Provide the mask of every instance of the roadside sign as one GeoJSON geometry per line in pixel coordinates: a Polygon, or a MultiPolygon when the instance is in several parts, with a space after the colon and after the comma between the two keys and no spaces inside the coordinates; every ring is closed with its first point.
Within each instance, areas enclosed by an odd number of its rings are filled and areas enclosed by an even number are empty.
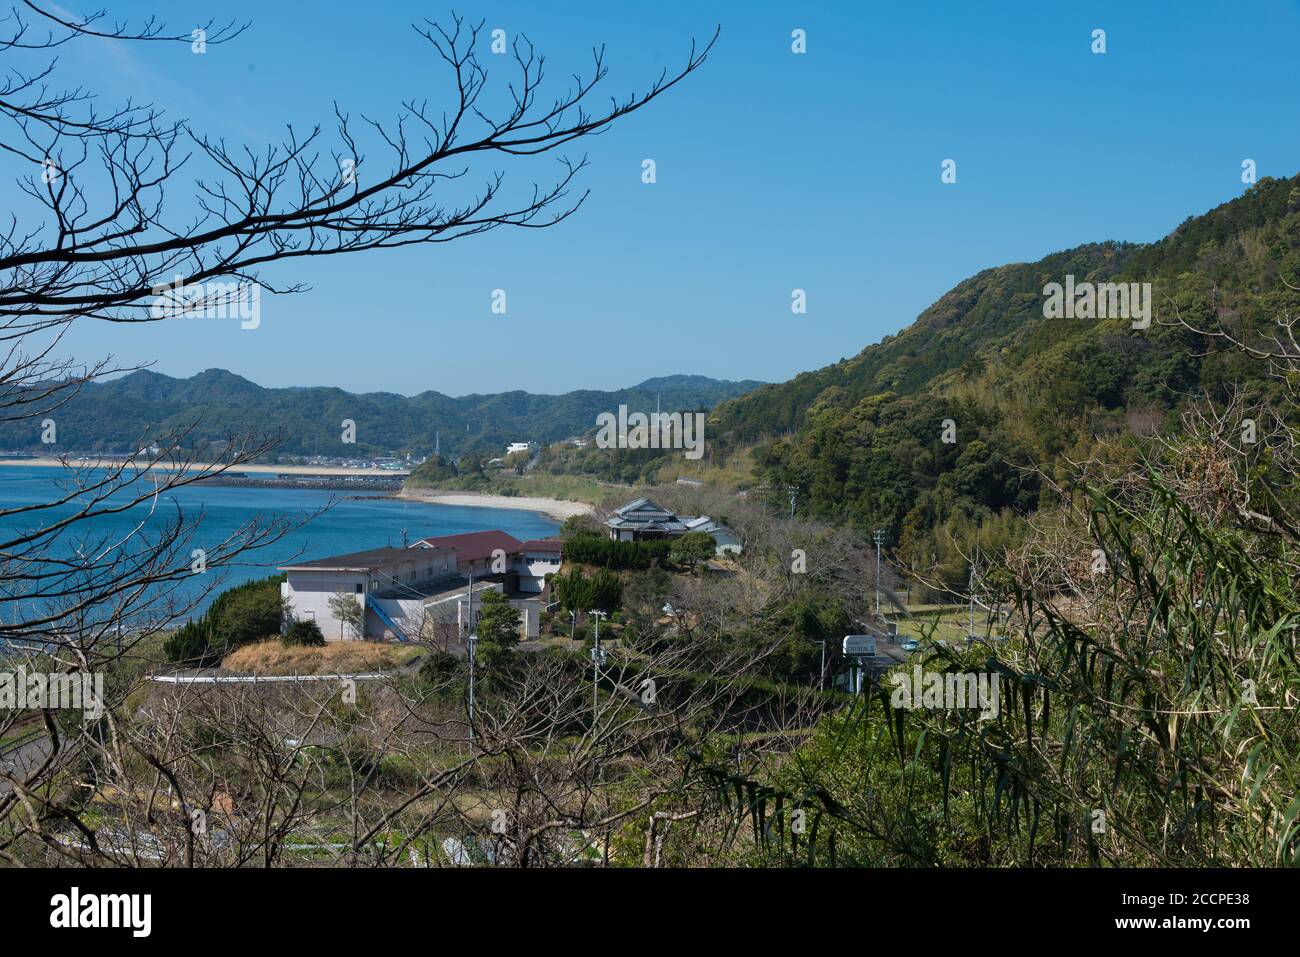
{"type": "Polygon", "coordinates": [[[846,635],[843,640],[842,650],[844,655],[855,656],[874,656],[876,652],[876,637],[872,635],[846,635]]]}

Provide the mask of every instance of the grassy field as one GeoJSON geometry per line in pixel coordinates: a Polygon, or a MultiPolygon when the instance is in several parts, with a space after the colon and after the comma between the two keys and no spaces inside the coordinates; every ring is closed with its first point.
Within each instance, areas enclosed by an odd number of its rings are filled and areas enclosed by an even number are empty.
{"type": "Polygon", "coordinates": [[[721,467],[708,460],[691,461],[680,457],[673,458],[670,463],[659,468],[656,478],[659,485],[672,485],[679,477],[702,482],[708,485],[730,490],[752,488],[756,481],[754,472],[752,447],[745,447],[732,451],[726,465],[721,467]]]}
{"type": "Polygon", "coordinates": [[[244,646],[227,655],[222,665],[225,670],[242,674],[279,675],[343,674],[394,669],[411,662],[424,651],[418,646],[385,644],[370,642],[339,642],[320,647],[285,647],[278,639],[244,646]]]}
{"type": "MultiPolygon", "coordinates": [[[[913,605],[908,608],[913,617],[911,621],[904,620],[899,622],[899,630],[910,634],[918,638],[925,637],[952,642],[964,642],[971,627],[968,607],[959,605],[913,605]]],[[[986,612],[977,608],[974,623],[975,634],[980,636],[1006,634],[1007,630],[1005,624],[994,623],[990,626],[986,612]]]]}

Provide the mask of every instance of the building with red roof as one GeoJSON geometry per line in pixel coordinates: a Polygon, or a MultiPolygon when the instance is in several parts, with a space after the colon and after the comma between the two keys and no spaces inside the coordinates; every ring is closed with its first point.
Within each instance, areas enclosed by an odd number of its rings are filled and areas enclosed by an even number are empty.
{"type": "Polygon", "coordinates": [[[545,586],[545,575],[559,570],[564,543],[557,539],[538,539],[521,541],[499,529],[424,538],[412,544],[412,548],[431,548],[454,551],[457,571],[462,576],[480,578],[502,576],[507,592],[541,593],[545,586]]]}

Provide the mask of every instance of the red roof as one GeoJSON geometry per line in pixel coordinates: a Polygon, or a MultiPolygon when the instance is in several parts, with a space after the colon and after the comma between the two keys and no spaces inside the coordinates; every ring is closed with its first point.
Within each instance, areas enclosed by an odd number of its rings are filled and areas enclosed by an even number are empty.
{"type": "Polygon", "coordinates": [[[519,551],[553,553],[561,553],[563,549],[563,541],[556,539],[539,539],[525,541],[519,546],[519,551]]]}
{"type": "Polygon", "coordinates": [[[499,529],[426,538],[414,543],[419,546],[455,549],[457,562],[467,562],[491,557],[494,551],[499,549],[508,554],[516,552],[523,543],[499,529]]]}

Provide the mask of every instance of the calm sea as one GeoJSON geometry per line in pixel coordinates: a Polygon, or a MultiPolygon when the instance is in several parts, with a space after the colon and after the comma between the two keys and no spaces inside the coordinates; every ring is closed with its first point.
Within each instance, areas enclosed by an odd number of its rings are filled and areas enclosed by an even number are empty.
{"type": "MultiPolygon", "coordinates": [[[[521,539],[548,537],[557,530],[559,524],[539,514],[518,510],[439,505],[380,498],[345,499],[345,493],[314,490],[197,485],[170,491],[152,517],[144,504],[117,515],[100,517],[77,537],[96,541],[109,534],[124,536],[143,521],[155,528],[174,518],[177,505],[188,519],[198,519],[200,531],[194,545],[201,548],[203,541],[221,542],[253,518],[286,517],[297,524],[331,502],[330,510],[317,515],[276,543],[242,557],[250,565],[221,570],[223,587],[275,573],[276,564],[297,559],[311,559],[402,543],[404,530],[411,542],[423,537],[499,528],[521,539]]],[[[67,473],[57,468],[0,466],[0,511],[54,500],[66,493],[67,473]]],[[[71,505],[42,513],[39,520],[28,514],[0,515],[0,533],[5,539],[32,529],[34,523],[48,524],[53,517],[76,513],[71,505]]],[[[64,539],[70,551],[74,542],[64,539]]]]}

